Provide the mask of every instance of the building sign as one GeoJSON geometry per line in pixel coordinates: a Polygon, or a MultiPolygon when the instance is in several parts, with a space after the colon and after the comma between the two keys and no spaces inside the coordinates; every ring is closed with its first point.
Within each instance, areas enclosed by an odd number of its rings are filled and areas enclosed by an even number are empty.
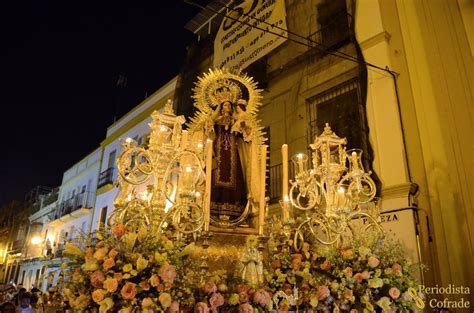
{"type": "Polygon", "coordinates": [[[220,68],[224,67],[232,69],[244,69],[252,63],[264,56],[287,40],[273,33],[287,37],[286,13],[284,0],[245,0],[230,10],[224,18],[216,36],[214,44],[214,66],[220,68]]]}

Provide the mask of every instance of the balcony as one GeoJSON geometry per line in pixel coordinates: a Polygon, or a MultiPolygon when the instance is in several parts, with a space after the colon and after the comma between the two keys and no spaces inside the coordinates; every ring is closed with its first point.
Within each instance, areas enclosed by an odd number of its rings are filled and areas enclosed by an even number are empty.
{"type": "Polygon", "coordinates": [[[85,191],[70,198],[60,203],[58,207],[51,217],[52,223],[51,221],[50,226],[57,226],[74,219],[82,216],[88,214],[93,205],[93,202],[95,194],[89,191],[85,191]]]}
{"type": "Polygon", "coordinates": [[[115,168],[111,167],[100,173],[98,181],[98,188],[100,188],[110,184],[113,184],[114,180],[114,176],[115,168]]]}

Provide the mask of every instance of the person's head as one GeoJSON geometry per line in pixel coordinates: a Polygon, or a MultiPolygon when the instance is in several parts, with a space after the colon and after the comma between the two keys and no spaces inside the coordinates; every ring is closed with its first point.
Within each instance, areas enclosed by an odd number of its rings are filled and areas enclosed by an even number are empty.
{"type": "Polygon", "coordinates": [[[39,300],[39,298],[37,294],[34,293],[32,294],[31,295],[30,301],[32,306],[35,307],[36,307],[37,304],[39,300]]]}
{"type": "Polygon", "coordinates": [[[232,111],[232,105],[230,101],[226,101],[222,103],[221,112],[221,113],[225,114],[226,113],[231,113],[232,111]]]}
{"type": "Polygon", "coordinates": [[[0,311],[4,313],[15,313],[16,311],[15,305],[14,304],[10,302],[7,302],[0,306],[0,311]]]}
{"type": "Polygon", "coordinates": [[[31,302],[31,294],[29,292],[25,292],[21,295],[20,300],[20,306],[23,308],[29,307],[29,306],[31,302]]]}

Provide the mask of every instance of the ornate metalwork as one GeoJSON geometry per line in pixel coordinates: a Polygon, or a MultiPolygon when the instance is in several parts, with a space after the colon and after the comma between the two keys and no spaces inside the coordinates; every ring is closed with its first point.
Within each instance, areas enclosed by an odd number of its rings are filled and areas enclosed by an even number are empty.
{"type": "Polygon", "coordinates": [[[164,227],[171,226],[179,233],[186,234],[196,233],[202,229],[205,221],[205,213],[203,207],[203,198],[200,196],[205,187],[204,150],[213,148],[201,142],[196,145],[188,144],[186,131],[182,131],[182,125],[185,121],[184,116],[176,116],[173,111],[172,103],[169,99],[162,112],[156,111],[152,113],[152,121],[149,125],[151,130],[148,145],[139,147],[133,139],[127,138],[122,143],[122,151],[117,160],[118,177],[117,182],[119,191],[114,202],[115,209],[109,218],[109,224],[120,223],[136,227],[145,226],[157,232],[164,227]]]}
{"type": "Polygon", "coordinates": [[[300,249],[305,237],[311,236],[320,243],[325,245],[340,244],[346,231],[353,231],[350,221],[356,218],[367,218],[366,228],[374,227],[382,232],[382,229],[378,221],[378,212],[365,210],[369,206],[373,206],[373,202],[376,192],[376,187],[374,182],[370,177],[371,172],[365,172],[361,161],[362,150],[356,149],[346,151],[345,146],[348,140],[338,137],[331,129],[327,122],[323,133],[315,138],[314,144],[310,145],[313,151],[312,156],[313,169],[308,168],[309,159],[307,155],[301,153],[296,155],[292,158],[295,168],[295,180],[290,182],[289,200],[292,207],[305,212],[307,217],[298,225],[294,225],[294,244],[296,249],[300,249]]]}

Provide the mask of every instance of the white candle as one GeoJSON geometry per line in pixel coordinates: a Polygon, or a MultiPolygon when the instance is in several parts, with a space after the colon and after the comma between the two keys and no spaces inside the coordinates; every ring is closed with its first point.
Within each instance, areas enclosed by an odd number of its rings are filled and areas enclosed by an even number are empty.
{"type": "Polygon", "coordinates": [[[260,199],[259,218],[259,222],[258,229],[259,235],[263,235],[264,224],[265,212],[265,197],[266,175],[266,159],[267,145],[262,145],[261,148],[261,161],[260,168],[261,172],[260,179],[260,199]]]}
{"type": "Polygon", "coordinates": [[[206,143],[206,150],[207,148],[206,155],[205,164],[206,180],[204,208],[204,231],[209,231],[210,218],[211,192],[211,188],[212,166],[212,140],[208,139],[206,143]]]}
{"type": "Polygon", "coordinates": [[[283,143],[282,148],[282,170],[283,174],[282,185],[282,197],[283,201],[282,214],[283,221],[287,221],[289,219],[288,192],[288,182],[289,184],[288,175],[288,145],[283,143]]]}
{"type": "Polygon", "coordinates": [[[183,130],[182,132],[181,141],[181,149],[184,150],[186,149],[188,140],[188,132],[187,130],[183,130]]]}
{"type": "Polygon", "coordinates": [[[304,155],[301,153],[300,152],[297,156],[298,160],[298,171],[299,173],[303,173],[304,169],[303,161],[304,155]]]}
{"type": "Polygon", "coordinates": [[[339,208],[340,207],[344,205],[346,200],[345,194],[345,190],[342,186],[340,187],[339,187],[336,193],[336,204],[339,208]]]}

